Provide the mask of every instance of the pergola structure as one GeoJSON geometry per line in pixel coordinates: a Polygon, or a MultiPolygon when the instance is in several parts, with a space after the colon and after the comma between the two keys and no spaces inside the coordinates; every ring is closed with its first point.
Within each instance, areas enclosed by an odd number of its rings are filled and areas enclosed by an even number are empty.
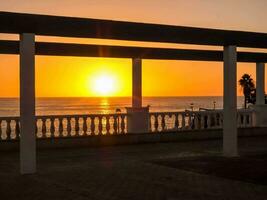
{"type": "MultiPolygon", "coordinates": [[[[237,47],[267,48],[267,34],[263,33],[246,32],[176,26],[140,23],[126,22],[81,18],[14,13],[0,12],[0,33],[20,34],[20,41],[12,41],[4,40],[0,41],[0,54],[20,54],[20,124],[21,128],[20,143],[21,174],[34,173],[36,170],[36,149],[35,126],[35,55],[79,56],[129,58],[133,59],[132,70],[133,81],[132,106],[131,111],[142,120],[142,113],[147,111],[142,105],[142,59],[192,60],[203,61],[223,61],[224,65],[223,70],[224,75],[223,136],[223,154],[226,156],[234,156],[238,155],[237,144],[237,117],[236,68],[237,62],[251,62],[256,63],[257,87],[257,104],[260,105],[264,104],[264,64],[267,60],[267,54],[263,53],[241,52],[237,52],[237,47]],[[35,42],[35,35],[56,36],[87,38],[94,38],[139,41],[160,42],[205,45],[224,46],[223,51],[203,50],[174,49],[156,48],[111,46],[99,45],[75,44],[40,42],[35,42]]],[[[132,130],[139,129],[138,125],[140,121],[132,127],[132,130]]]]}

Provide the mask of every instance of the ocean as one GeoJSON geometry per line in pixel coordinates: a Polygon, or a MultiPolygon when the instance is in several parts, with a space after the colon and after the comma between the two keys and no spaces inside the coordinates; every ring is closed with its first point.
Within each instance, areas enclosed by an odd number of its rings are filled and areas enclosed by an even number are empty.
{"type": "MultiPolygon", "coordinates": [[[[73,97],[69,98],[66,97],[62,98],[36,98],[36,115],[53,115],[76,114],[103,114],[114,113],[117,108],[121,109],[122,112],[125,112],[125,107],[131,107],[131,97],[73,97]]],[[[198,97],[194,96],[190,97],[188,96],[186,97],[143,97],[143,106],[150,105],[150,112],[184,111],[186,109],[191,109],[192,106],[194,110],[198,110],[200,108],[214,108],[214,101],[216,109],[221,109],[223,105],[223,98],[220,96],[206,96],[198,97]]],[[[19,116],[19,98],[0,98],[0,116],[19,116]]],[[[243,97],[237,97],[237,104],[240,109],[243,105],[243,97]]]]}

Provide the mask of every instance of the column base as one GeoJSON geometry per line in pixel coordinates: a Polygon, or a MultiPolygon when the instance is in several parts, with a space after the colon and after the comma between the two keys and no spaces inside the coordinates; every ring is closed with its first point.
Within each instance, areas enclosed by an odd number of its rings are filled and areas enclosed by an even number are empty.
{"type": "Polygon", "coordinates": [[[128,133],[145,133],[149,132],[149,108],[148,106],[146,107],[126,107],[127,115],[127,125],[128,133]]]}

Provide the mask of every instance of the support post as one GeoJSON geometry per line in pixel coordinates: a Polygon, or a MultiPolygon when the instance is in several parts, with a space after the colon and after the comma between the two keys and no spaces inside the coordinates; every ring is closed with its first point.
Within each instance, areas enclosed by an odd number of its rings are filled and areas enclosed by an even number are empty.
{"type": "Polygon", "coordinates": [[[223,114],[223,155],[229,157],[238,156],[237,143],[238,136],[237,133],[237,77],[236,79],[237,73],[237,57],[236,46],[230,46],[224,46],[224,50],[223,55],[224,62],[223,71],[224,75],[224,79],[223,114]]]}
{"type": "Polygon", "coordinates": [[[254,105],[254,109],[253,116],[252,120],[253,126],[260,127],[267,127],[267,106],[265,103],[265,63],[257,63],[256,66],[256,105],[254,105]]]}
{"type": "Polygon", "coordinates": [[[36,124],[35,119],[35,35],[31,33],[24,33],[20,35],[20,125],[21,129],[20,136],[20,170],[21,174],[31,174],[36,172],[36,141],[35,128],[36,124]]]}
{"type": "Polygon", "coordinates": [[[138,58],[134,58],[136,59],[132,59],[132,107],[137,108],[143,107],[142,106],[142,60],[138,58]]]}
{"type": "Polygon", "coordinates": [[[256,105],[264,105],[265,103],[265,64],[263,63],[257,63],[256,66],[256,105]]]}
{"type": "Polygon", "coordinates": [[[126,108],[127,112],[127,122],[128,132],[131,133],[145,133],[149,131],[149,107],[142,107],[142,60],[139,58],[133,58],[132,61],[132,107],[130,107],[126,108]]]}

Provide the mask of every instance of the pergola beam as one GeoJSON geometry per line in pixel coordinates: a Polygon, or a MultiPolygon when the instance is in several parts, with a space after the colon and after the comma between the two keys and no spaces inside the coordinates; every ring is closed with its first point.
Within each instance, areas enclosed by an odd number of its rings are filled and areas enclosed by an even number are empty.
{"type": "Polygon", "coordinates": [[[0,12],[0,33],[11,33],[18,34],[28,32],[40,35],[70,37],[91,38],[114,39],[119,40],[163,42],[172,43],[194,44],[205,45],[214,45],[218,46],[235,45],[240,47],[244,47],[267,48],[267,34],[265,33],[248,32],[242,31],[224,30],[205,28],[188,27],[171,25],[152,24],[144,23],[128,22],[107,20],[84,18],[69,17],[19,13],[5,12],[0,12]]]}
{"type": "MultiPolygon", "coordinates": [[[[68,43],[36,42],[35,46],[36,50],[36,55],[59,56],[68,56],[91,57],[100,57],[123,58],[133,58],[150,59],[173,60],[181,60],[204,61],[215,61],[219,62],[223,61],[223,51],[207,50],[178,49],[158,48],[136,47],[115,46],[101,45],[78,44],[68,43]]],[[[237,61],[240,62],[263,63],[267,62],[267,53],[240,52],[237,52],[237,61]]],[[[0,40],[0,54],[19,54],[19,41],[4,40],[0,40]]]]}

